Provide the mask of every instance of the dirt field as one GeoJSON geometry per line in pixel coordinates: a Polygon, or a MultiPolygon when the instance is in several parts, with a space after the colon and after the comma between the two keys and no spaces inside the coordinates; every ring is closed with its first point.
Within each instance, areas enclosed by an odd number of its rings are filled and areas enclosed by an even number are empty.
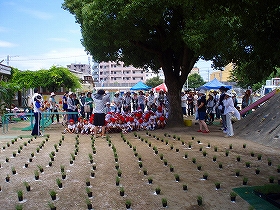
{"type": "Polygon", "coordinates": [[[148,136],[145,131],[137,132],[137,139],[133,133],[125,134],[123,138],[120,134],[109,134],[110,145],[107,139],[98,138],[93,142],[97,154],[93,154],[91,136],[80,134],[77,145],[76,135],[67,134],[56,152],[52,166],[48,165],[50,161],[49,154],[56,149],[54,145],[59,143],[62,138],[61,132],[64,128],[60,125],[52,125],[45,131],[45,136],[34,139],[28,143],[30,131],[24,132],[10,129],[8,133],[2,135],[0,139],[1,152],[0,157],[1,166],[0,171],[0,209],[10,210],[15,209],[16,205],[22,205],[24,209],[50,209],[47,203],[52,203],[59,209],[76,210],[87,209],[86,179],[90,180],[90,189],[93,193],[93,197],[89,199],[94,209],[126,209],[125,202],[128,198],[132,203],[131,209],[164,209],[161,202],[162,198],[166,198],[168,203],[168,209],[249,209],[249,204],[238,196],[235,203],[230,202],[230,193],[234,187],[243,187],[243,178],[248,177],[248,186],[268,184],[270,176],[274,176],[276,183],[280,176],[277,172],[277,167],[280,163],[279,149],[268,147],[246,140],[234,138],[225,138],[218,126],[211,126],[209,134],[197,133],[198,125],[170,130],[158,130],[150,132],[148,136]],[[117,175],[116,164],[122,172],[120,179],[120,186],[115,185],[117,175]],[[70,164],[71,155],[77,146],[79,149],[73,164],[70,164]],[[34,173],[41,166],[45,172],[39,173],[39,180],[35,180],[34,173]],[[57,193],[57,199],[53,201],[48,193],[54,189],[57,193]],[[17,190],[23,190],[23,201],[18,201],[17,190]],[[197,206],[197,196],[203,196],[203,206],[197,206]],[[62,179],[61,172],[61,166],[65,166],[66,179],[62,179]],[[31,191],[27,192],[24,185],[24,180],[31,185],[31,191]],[[59,188],[56,182],[57,177],[62,180],[63,188],[59,188]],[[24,139],[19,139],[12,144],[14,136],[23,135],[24,139]],[[116,148],[118,159],[116,163],[112,147],[116,148]],[[221,182],[221,188],[217,190],[214,182],[221,182]],[[120,197],[120,187],[124,188],[125,195],[120,197]],[[154,192],[158,186],[162,192],[158,195],[154,192]],[[175,174],[179,175],[181,181],[175,182],[175,174]],[[205,171],[209,175],[207,180],[202,178],[205,171]],[[141,156],[143,167],[139,167],[139,156],[141,156]],[[167,162],[167,166],[160,158],[160,153],[167,162]],[[153,178],[153,183],[148,185],[148,178],[153,178]],[[89,154],[93,155],[93,163],[90,163],[89,154]],[[16,175],[11,174],[13,166],[16,170],[16,175]],[[36,154],[30,163],[29,161],[32,153],[36,154]],[[268,159],[272,159],[272,165],[268,167],[268,159]],[[256,175],[255,169],[260,168],[260,174],[256,175]],[[240,177],[235,175],[236,170],[240,170],[240,177]],[[174,172],[170,172],[170,165],[174,166],[174,172]],[[5,179],[8,173],[10,177],[9,183],[5,179]],[[257,159],[258,154],[262,154],[262,160],[257,159]],[[187,185],[188,189],[184,191],[182,185],[187,185]],[[36,149],[41,145],[42,147],[37,154],[36,149]],[[240,163],[236,159],[237,155],[241,157],[240,163]],[[250,167],[246,167],[245,162],[250,162],[250,167]],[[214,163],[213,155],[218,158],[214,163]],[[198,165],[202,166],[201,170],[197,170],[198,165]],[[143,171],[147,169],[147,175],[144,175],[143,171]],[[46,141],[46,134],[51,136],[46,141]],[[158,150],[158,154],[155,154],[154,148],[158,150]],[[230,155],[225,155],[227,149],[230,155]],[[96,174],[91,178],[91,172],[96,174]],[[213,150],[217,146],[217,153],[213,150]],[[218,167],[222,163],[222,170],[218,167]],[[245,143],[247,148],[242,148],[245,143]],[[17,151],[22,145],[22,150],[17,151]],[[8,157],[10,162],[5,162],[8,157]],[[29,167],[24,167],[27,162],[29,167]],[[250,156],[253,151],[254,157],[250,156]],[[196,163],[192,162],[195,157],[196,163]],[[16,156],[12,157],[15,151],[16,156]],[[92,170],[95,164],[96,169],[92,170]],[[7,143],[11,144],[7,148],[7,143]],[[203,151],[207,153],[205,157],[203,151]]]}

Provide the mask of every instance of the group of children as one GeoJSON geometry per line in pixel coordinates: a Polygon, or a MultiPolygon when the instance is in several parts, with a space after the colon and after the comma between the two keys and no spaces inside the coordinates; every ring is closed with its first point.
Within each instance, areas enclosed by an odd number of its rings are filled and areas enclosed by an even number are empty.
{"type": "MultiPolygon", "coordinates": [[[[166,121],[167,113],[166,114],[160,105],[156,111],[148,110],[144,112],[140,109],[136,111],[130,113],[108,112],[105,117],[105,132],[108,133],[119,133],[117,132],[127,133],[132,131],[147,130],[163,129],[166,125],[166,121]]],[[[94,127],[93,123],[94,117],[93,113],[89,119],[85,119],[81,117],[79,118],[77,123],[74,122],[74,120],[70,120],[68,125],[62,133],[69,133],[94,135],[94,127]]],[[[101,133],[101,126],[97,131],[97,133],[101,133]]]]}

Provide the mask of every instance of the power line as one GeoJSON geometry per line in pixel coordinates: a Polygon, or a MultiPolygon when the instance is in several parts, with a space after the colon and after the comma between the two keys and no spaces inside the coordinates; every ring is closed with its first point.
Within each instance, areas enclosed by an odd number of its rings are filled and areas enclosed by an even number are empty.
{"type": "Polygon", "coordinates": [[[58,59],[69,58],[76,57],[89,56],[87,55],[79,55],[75,56],[69,56],[61,57],[57,57],[53,58],[55,57],[51,58],[35,58],[27,59],[13,60],[15,59],[12,60],[13,62],[18,61],[25,61],[40,60],[51,60],[58,59]]]}

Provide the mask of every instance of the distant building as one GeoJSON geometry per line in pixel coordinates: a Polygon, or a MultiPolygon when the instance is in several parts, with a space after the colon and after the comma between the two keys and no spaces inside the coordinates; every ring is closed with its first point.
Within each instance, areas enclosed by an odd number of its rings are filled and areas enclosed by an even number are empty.
{"type": "Polygon", "coordinates": [[[11,67],[9,66],[4,65],[0,63],[0,81],[4,81],[7,82],[11,76],[11,67]]]}
{"type": "Polygon", "coordinates": [[[102,62],[98,64],[94,62],[93,69],[93,78],[95,86],[96,87],[104,87],[104,89],[109,89],[109,87],[112,89],[122,89],[120,88],[126,89],[131,87],[137,83],[137,82],[141,81],[145,82],[146,80],[146,76],[145,71],[144,69],[136,68],[131,65],[127,66],[123,62],[119,61],[118,62],[110,61],[108,62],[102,62]]]}
{"type": "Polygon", "coordinates": [[[82,85],[82,91],[92,91],[93,87],[94,87],[94,83],[92,73],[91,65],[87,64],[76,64],[72,63],[71,65],[67,65],[67,67],[69,70],[71,72],[76,75],[76,76],[80,78],[82,85]]]}
{"type": "Polygon", "coordinates": [[[229,81],[231,73],[231,72],[234,68],[235,63],[230,63],[223,68],[225,69],[214,71],[214,72],[210,74],[210,80],[213,80],[215,78],[219,80],[221,82],[225,82],[229,81]]]}
{"type": "Polygon", "coordinates": [[[91,65],[87,64],[74,64],[72,63],[71,65],[67,65],[67,67],[70,71],[71,72],[81,79],[82,83],[93,83],[92,73],[91,69],[91,65]]]}
{"type": "Polygon", "coordinates": [[[164,80],[165,79],[164,74],[162,69],[161,69],[157,72],[159,73],[155,73],[151,70],[150,69],[147,73],[146,71],[146,80],[150,79],[154,77],[158,77],[156,76],[160,77],[158,78],[164,80]]]}
{"type": "Polygon", "coordinates": [[[199,74],[199,68],[197,67],[193,67],[190,73],[189,74],[189,75],[197,73],[195,74],[199,74]]]}

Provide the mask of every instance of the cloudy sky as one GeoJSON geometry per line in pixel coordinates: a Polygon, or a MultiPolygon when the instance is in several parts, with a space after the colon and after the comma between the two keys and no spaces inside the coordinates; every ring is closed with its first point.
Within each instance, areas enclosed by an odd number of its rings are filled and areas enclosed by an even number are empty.
{"type": "MultiPolygon", "coordinates": [[[[21,70],[31,70],[48,69],[53,65],[57,65],[66,67],[67,64],[76,63],[89,63],[89,58],[80,42],[81,36],[79,25],[75,23],[75,17],[68,12],[62,9],[61,6],[64,0],[0,0],[0,6],[1,10],[0,15],[0,61],[6,65],[8,64],[21,70]]],[[[207,82],[208,77],[208,72],[212,71],[210,67],[212,63],[201,61],[197,65],[201,70],[201,74],[207,82]]]]}

